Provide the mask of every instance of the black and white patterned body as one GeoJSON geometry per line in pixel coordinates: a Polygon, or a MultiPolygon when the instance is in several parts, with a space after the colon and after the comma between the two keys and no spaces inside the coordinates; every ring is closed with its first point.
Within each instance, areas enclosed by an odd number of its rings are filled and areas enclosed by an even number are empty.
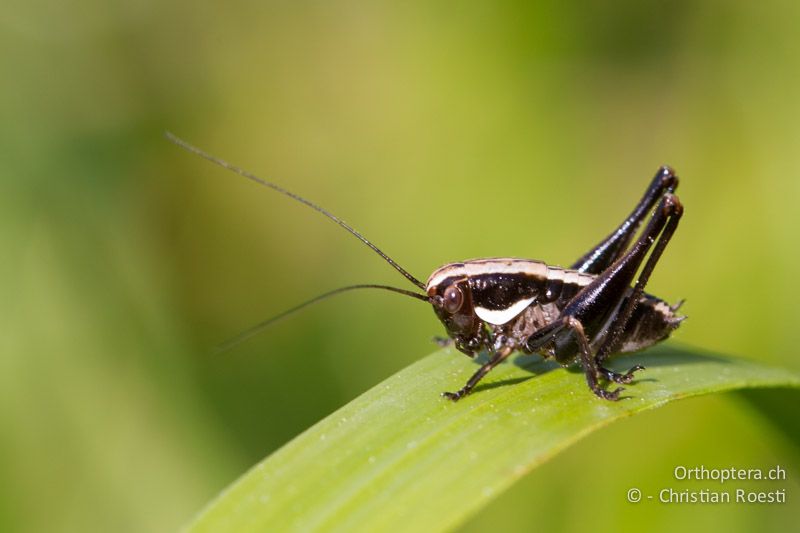
{"type": "Polygon", "coordinates": [[[481,259],[449,264],[439,268],[429,278],[425,290],[435,312],[459,350],[472,357],[481,350],[489,351],[490,358],[459,391],[443,393],[450,399],[457,400],[469,393],[483,376],[513,352],[536,353],[553,358],[565,366],[577,361],[582,365],[589,386],[598,397],[617,400],[622,388],[609,391],[600,386],[601,379],[623,384],[632,382],[634,372],[643,368],[637,365],[622,375],[604,367],[604,361],[613,354],[638,351],[667,338],[685,317],[676,314],[677,308],[643,291],[648,279],[677,226],[683,212],[682,204],[673,193],[679,180],[670,167],[661,167],[633,211],[617,229],[567,269],[551,266],[539,261],[510,258],[481,259]],[[649,222],[637,240],[630,244],[641,224],[652,213],[649,222]]]}
{"type": "MultiPolygon", "coordinates": [[[[595,275],[548,265],[540,261],[512,258],[491,258],[448,264],[436,270],[427,281],[428,296],[442,295],[452,284],[463,288],[464,298],[472,304],[454,317],[443,316],[444,310],[437,311],[439,318],[454,327],[448,328],[459,350],[471,356],[483,349],[495,350],[509,344],[518,350],[529,353],[525,341],[535,332],[557,321],[565,308],[581,291],[596,279],[595,275]]],[[[636,310],[621,334],[618,353],[636,352],[664,340],[684,319],[675,313],[675,308],[654,296],[643,294],[639,298],[636,310]]],[[[607,337],[616,309],[610,308],[583,327],[592,347],[596,351],[607,337]]],[[[573,363],[578,355],[578,346],[574,343],[558,344],[551,341],[535,351],[544,357],[552,357],[564,365],[573,363]]]]}

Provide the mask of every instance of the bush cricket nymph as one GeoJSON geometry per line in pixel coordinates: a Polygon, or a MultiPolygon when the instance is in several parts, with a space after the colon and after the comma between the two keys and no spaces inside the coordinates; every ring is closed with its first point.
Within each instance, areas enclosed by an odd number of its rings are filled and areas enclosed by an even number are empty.
{"type": "Polygon", "coordinates": [[[600,385],[604,381],[627,385],[643,367],[637,364],[622,375],[603,366],[610,356],[642,350],[667,338],[686,317],[676,313],[680,304],[672,305],[644,292],[645,285],[679,223],[684,208],[674,193],[679,179],[671,168],[664,166],[659,169],[635,208],[612,233],[567,268],[552,266],[540,261],[514,258],[477,259],[447,264],[435,270],[424,284],[340,218],[302,197],[213,156],[167,132],[167,137],[177,145],[214,163],[306,205],[334,221],[378,254],[421,292],[375,284],[359,284],[336,289],[292,308],[255,326],[222,346],[226,349],[287,315],[321,299],[349,290],[372,288],[387,290],[429,302],[458,351],[473,357],[485,350],[490,357],[458,391],[441,393],[445,397],[455,401],[467,395],[486,374],[515,351],[552,358],[565,367],[578,362],[583,370],[589,388],[601,399],[618,400],[623,387],[607,390],[600,385]],[[647,218],[649,222],[635,241],[634,236],[647,218]]]}

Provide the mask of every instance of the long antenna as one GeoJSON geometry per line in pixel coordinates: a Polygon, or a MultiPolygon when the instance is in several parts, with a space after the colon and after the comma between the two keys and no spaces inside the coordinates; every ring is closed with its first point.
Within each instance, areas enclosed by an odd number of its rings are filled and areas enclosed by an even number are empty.
{"type": "Polygon", "coordinates": [[[335,222],[364,243],[410,281],[421,289],[425,290],[425,285],[398,264],[386,254],[368,240],[360,233],[341,219],[328,211],[304,198],[285,189],[276,184],[267,181],[249,172],[201,150],[166,130],[165,137],[172,142],[182,148],[224,168],[300,202],[317,211],[335,222]]]}
{"type": "Polygon", "coordinates": [[[227,351],[258,333],[269,326],[286,317],[312,304],[343,292],[360,289],[382,289],[408,296],[424,301],[429,301],[428,297],[414,292],[390,286],[374,284],[359,284],[339,288],[322,294],[297,305],[255,325],[232,338],[219,345],[216,350],[217,353],[222,353],[227,351]]]}

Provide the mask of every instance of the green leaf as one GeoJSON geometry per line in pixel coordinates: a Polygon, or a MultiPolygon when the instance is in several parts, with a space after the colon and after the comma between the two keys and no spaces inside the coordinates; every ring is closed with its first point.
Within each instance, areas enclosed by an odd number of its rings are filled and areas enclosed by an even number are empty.
{"type": "Polygon", "coordinates": [[[438,396],[441,391],[459,389],[476,368],[475,363],[449,348],[435,353],[404,369],[316,424],[254,467],[212,502],[188,528],[195,531],[298,531],[321,530],[364,531],[434,531],[453,528],[530,471],[582,437],[614,421],[685,397],[737,389],[769,387],[800,387],[800,376],[743,359],[682,351],[672,345],[641,354],[615,358],[612,365],[618,372],[638,363],[647,366],[618,402],[601,401],[588,389],[581,371],[564,369],[537,356],[520,356],[490,373],[473,393],[455,404],[438,396]]]}

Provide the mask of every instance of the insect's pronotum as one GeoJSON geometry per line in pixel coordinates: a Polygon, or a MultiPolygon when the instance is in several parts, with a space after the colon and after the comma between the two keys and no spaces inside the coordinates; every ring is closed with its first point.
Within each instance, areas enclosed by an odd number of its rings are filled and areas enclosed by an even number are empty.
{"type": "Polygon", "coordinates": [[[321,295],[259,324],[232,340],[229,344],[237,343],[284,316],[319,300],[344,291],[366,288],[385,289],[429,302],[457,349],[471,357],[486,349],[490,357],[458,391],[441,394],[454,401],[468,394],[487,373],[515,351],[551,357],[564,366],[578,362],[583,370],[589,387],[600,399],[617,400],[623,388],[607,390],[600,385],[603,380],[620,384],[630,383],[636,371],[644,369],[638,364],[621,375],[605,367],[606,360],[613,355],[641,350],[667,338],[686,317],[676,314],[679,304],[671,305],[643,290],[654,268],[675,230],[684,209],[675,193],[679,179],[667,165],[660,168],[635,208],[612,233],[566,269],[527,259],[507,258],[478,259],[447,264],[434,271],[424,284],[349,225],[328,211],[285,189],[206,153],[167,132],[169,140],[185,149],[238,174],[301,202],[331,219],[372,249],[424,293],[383,285],[365,284],[343,287],[321,295]],[[634,236],[649,214],[649,223],[632,244],[634,236]]]}

